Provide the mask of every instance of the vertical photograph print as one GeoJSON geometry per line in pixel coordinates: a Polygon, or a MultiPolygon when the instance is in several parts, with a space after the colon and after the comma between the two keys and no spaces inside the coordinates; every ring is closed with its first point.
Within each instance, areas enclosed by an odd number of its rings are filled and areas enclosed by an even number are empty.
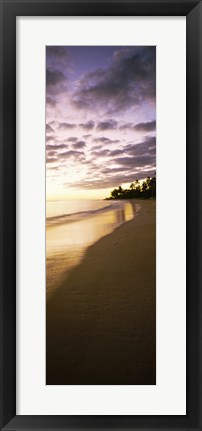
{"type": "Polygon", "coordinates": [[[46,46],[46,385],[156,385],[156,46],[46,46]]]}

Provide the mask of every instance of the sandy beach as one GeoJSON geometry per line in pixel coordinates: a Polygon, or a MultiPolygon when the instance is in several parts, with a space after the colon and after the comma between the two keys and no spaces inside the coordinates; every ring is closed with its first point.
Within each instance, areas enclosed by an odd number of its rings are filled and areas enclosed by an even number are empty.
{"type": "Polygon", "coordinates": [[[61,285],[47,301],[47,311],[46,332],[47,338],[46,361],[46,369],[47,373],[46,384],[51,385],[74,385],[78,384],[119,385],[156,385],[156,200],[143,200],[137,202],[142,205],[139,213],[133,220],[126,222],[109,235],[105,236],[88,248],[80,264],[71,270],[63,281],[61,285]]]}

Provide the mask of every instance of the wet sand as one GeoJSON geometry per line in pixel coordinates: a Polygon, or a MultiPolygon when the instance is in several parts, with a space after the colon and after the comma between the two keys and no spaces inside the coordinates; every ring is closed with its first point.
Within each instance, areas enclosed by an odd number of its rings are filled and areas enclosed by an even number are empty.
{"type": "Polygon", "coordinates": [[[104,385],[152,385],[156,384],[156,218],[156,201],[138,201],[141,205],[141,210],[135,218],[119,227],[111,234],[104,237],[88,248],[86,253],[80,264],[71,271],[58,289],[47,301],[47,325],[46,329],[47,339],[46,364],[47,377],[46,384],[71,385],[82,384],[91,385],[95,384],[104,385]]]}
{"type": "MultiPolygon", "coordinates": [[[[58,288],[63,280],[67,278],[67,273],[79,264],[87,250],[87,248],[96,242],[101,238],[113,232],[115,228],[127,221],[131,220],[138,211],[138,204],[134,205],[132,201],[123,200],[125,201],[108,201],[108,209],[100,211],[95,211],[94,216],[91,215],[92,211],[88,212],[81,217],[80,213],[66,216],[66,222],[63,222],[63,217],[59,224],[47,224],[46,233],[46,290],[47,300],[58,288]]],[[[106,207],[106,200],[104,204],[106,207]]]]}

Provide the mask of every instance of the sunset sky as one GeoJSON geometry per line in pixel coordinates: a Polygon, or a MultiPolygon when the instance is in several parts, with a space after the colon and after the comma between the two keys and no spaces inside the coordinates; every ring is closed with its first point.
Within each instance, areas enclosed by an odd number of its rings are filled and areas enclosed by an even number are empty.
{"type": "Polygon", "coordinates": [[[82,46],[78,47],[50,46],[46,48],[46,156],[46,178],[47,200],[57,199],[103,198],[110,195],[110,190],[120,185],[125,186],[137,179],[143,179],[148,176],[154,175],[156,168],[156,47],[82,46]]]}

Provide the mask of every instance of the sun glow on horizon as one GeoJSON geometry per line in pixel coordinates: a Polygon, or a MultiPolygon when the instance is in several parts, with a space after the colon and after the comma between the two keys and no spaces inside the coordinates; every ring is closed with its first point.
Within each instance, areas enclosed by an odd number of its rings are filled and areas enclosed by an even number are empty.
{"type": "MultiPolygon", "coordinates": [[[[81,190],[73,189],[75,190],[70,189],[66,190],[58,190],[57,193],[47,193],[47,201],[74,200],[102,200],[108,197],[110,197],[111,192],[114,188],[118,188],[120,186],[124,189],[129,189],[131,184],[131,183],[132,182],[128,183],[117,184],[117,186],[105,189],[84,190],[80,189],[81,190]]],[[[146,180],[146,176],[143,180],[139,180],[140,185],[146,180]]]]}
{"type": "Polygon", "coordinates": [[[59,191],[56,193],[51,193],[47,194],[47,201],[58,200],[89,200],[95,200],[104,199],[109,196],[112,189],[108,189],[88,190],[71,190],[73,189],[66,191],[59,191]]]}

